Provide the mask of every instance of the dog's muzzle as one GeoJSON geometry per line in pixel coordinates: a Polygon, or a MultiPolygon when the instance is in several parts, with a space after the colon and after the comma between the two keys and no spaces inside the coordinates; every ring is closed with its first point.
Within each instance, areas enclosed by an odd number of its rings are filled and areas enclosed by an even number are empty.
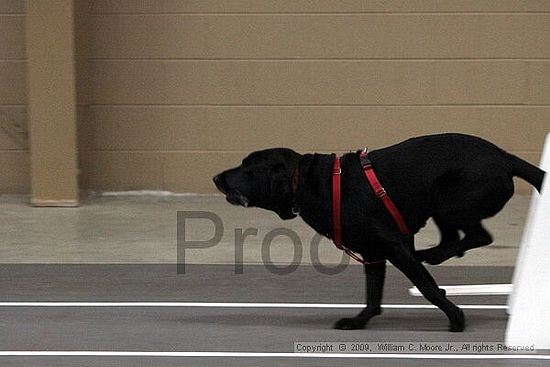
{"type": "Polygon", "coordinates": [[[238,192],[227,195],[226,196],[226,200],[230,203],[234,205],[240,205],[246,207],[250,206],[249,205],[249,200],[245,196],[238,192]]]}
{"type": "Polygon", "coordinates": [[[225,187],[224,181],[220,174],[213,177],[213,181],[220,192],[226,195],[226,200],[230,203],[234,205],[240,205],[246,207],[248,207],[250,203],[249,199],[241,193],[239,191],[231,192],[225,187]]]}

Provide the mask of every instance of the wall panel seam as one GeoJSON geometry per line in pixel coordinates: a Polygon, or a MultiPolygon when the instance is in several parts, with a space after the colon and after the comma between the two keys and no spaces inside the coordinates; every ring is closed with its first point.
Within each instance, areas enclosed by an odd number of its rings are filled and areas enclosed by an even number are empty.
{"type": "Polygon", "coordinates": [[[435,11],[431,12],[427,11],[419,12],[410,11],[396,12],[375,12],[377,11],[365,12],[358,11],[356,12],[92,12],[87,15],[95,17],[107,16],[132,17],[147,16],[239,16],[362,16],[367,15],[396,16],[408,15],[410,16],[433,15],[545,15],[550,14],[550,11],[458,11],[454,12],[450,11],[445,12],[441,11],[435,11]]]}
{"type": "MultiPolygon", "coordinates": [[[[496,57],[492,58],[482,57],[465,57],[417,58],[413,57],[409,58],[385,58],[369,57],[371,58],[359,57],[350,58],[344,57],[333,57],[313,58],[309,57],[283,58],[264,58],[260,57],[256,58],[229,58],[217,57],[207,58],[203,57],[199,58],[195,57],[114,57],[92,57],[87,60],[90,62],[176,62],[193,62],[197,61],[214,62],[218,61],[221,62],[309,62],[313,61],[342,62],[384,61],[399,62],[420,62],[445,61],[454,62],[459,61],[472,62],[503,61],[525,62],[534,61],[538,62],[543,61],[547,62],[550,61],[550,57],[530,58],[504,57],[496,57]]],[[[24,61],[27,59],[5,59],[8,60],[17,60],[24,61]]]]}
{"type": "Polygon", "coordinates": [[[274,107],[294,108],[301,107],[314,108],[318,107],[325,108],[356,107],[374,107],[419,108],[461,108],[472,107],[495,108],[533,108],[550,107],[550,104],[465,104],[102,104],[94,103],[86,106],[91,108],[96,107],[113,107],[136,108],[150,107],[159,108],[183,108],[190,107],[213,108],[222,108],[226,107],[241,108],[265,108],[274,107]]]}

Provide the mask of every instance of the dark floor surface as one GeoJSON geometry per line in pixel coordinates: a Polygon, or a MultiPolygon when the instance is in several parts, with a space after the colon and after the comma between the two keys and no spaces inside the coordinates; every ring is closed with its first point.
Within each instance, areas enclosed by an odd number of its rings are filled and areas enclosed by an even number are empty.
{"type": "MultiPolygon", "coordinates": [[[[353,309],[185,307],[0,307],[0,351],[95,351],[262,352],[291,353],[296,341],[351,342],[408,342],[475,341],[498,342],[503,341],[508,316],[504,310],[466,309],[467,329],[462,333],[448,333],[446,317],[437,309],[387,309],[364,330],[354,331],[333,330],[331,326],[338,318],[351,316],[358,311],[353,309]]],[[[275,275],[263,266],[244,266],[241,274],[235,274],[235,267],[227,265],[188,265],[185,274],[178,274],[174,265],[6,265],[0,266],[0,304],[4,302],[250,302],[360,304],[364,298],[364,278],[361,266],[350,266],[343,272],[336,275],[323,275],[311,266],[301,266],[289,275],[275,275]]],[[[0,357],[0,366],[278,366],[397,366],[538,366],[549,365],[550,361],[522,360],[407,359],[405,354],[402,359],[334,359],[286,357],[252,357],[228,358],[196,357],[151,358],[121,357],[0,357]]],[[[506,267],[430,267],[439,285],[499,283],[510,283],[513,269],[506,267]]],[[[407,291],[411,283],[390,266],[385,291],[384,304],[427,304],[423,298],[409,296],[407,291]]],[[[451,297],[456,304],[479,304],[504,305],[507,299],[503,296],[451,297]]]]}

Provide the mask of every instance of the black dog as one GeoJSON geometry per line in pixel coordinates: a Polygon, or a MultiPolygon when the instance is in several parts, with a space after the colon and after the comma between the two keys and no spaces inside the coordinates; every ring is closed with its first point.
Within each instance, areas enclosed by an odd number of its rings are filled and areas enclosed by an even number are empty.
{"type": "MultiPolygon", "coordinates": [[[[466,250],[491,244],[492,238],[480,221],[499,212],[514,193],[513,176],[521,177],[540,191],[545,172],[517,157],[480,138],[459,134],[442,134],[413,138],[393,146],[369,152],[372,166],[382,184],[399,209],[410,231],[410,235],[402,235],[393,219],[364,176],[358,153],[345,154],[341,160],[341,198],[343,245],[360,254],[369,264],[365,265],[367,284],[367,307],[355,317],[342,319],[335,324],[336,329],[362,329],[372,317],[381,313],[381,303],[385,274],[385,259],[389,261],[409,278],[427,299],[443,311],[450,319],[450,331],[462,331],[466,325],[461,309],[448,300],[421,262],[438,264],[454,256],[462,256],[466,250]],[[423,251],[414,251],[414,236],[431,216],[442,234],[439,245],[423,251]]],[[[231,204],[264,208],[275,212],[283,219],[291,219],[299,214],[316,232],[333,239],[332,210],[332,180],[334,155],[314,154],[301,155],[289,149],[277,148],[252,153],[237,167],[226,171],[214,177],[215,184],[231,204]]]]}

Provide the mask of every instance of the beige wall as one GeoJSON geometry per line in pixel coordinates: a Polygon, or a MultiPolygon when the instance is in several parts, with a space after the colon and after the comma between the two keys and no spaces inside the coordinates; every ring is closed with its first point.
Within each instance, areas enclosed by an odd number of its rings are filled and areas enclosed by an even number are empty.
{"type": "Polygon", "coordinates": [[[0,0],[0,193],[29,193],[29,158],[26,139],[25,135],[17,131],[27,131],[26,89],[24,0],[0,0]]]}
{"type": "MultiPolygon", "coordinates": [[[[77,0],[77,57],[81,186],[86,189],[103,190],[160,189],[182,192],[214,192],[209,178],[217,171],[239,162],[249,151],[274,146],[287,146],[302,151],[348,151],[367,145],[373,149],[416,135],[455,130],[480,135],[531,161],[537,163],[545,134],[550,130],[550,1],[529,1],[440,1],[224,0],[77,0]]],[[[0,58],[9,44],[17,52],[18,42],[1,43],[6,31],[0,34],[0,58]]],[[[15,92],[0,85],[0,104],[15,92]]],[[[4,167],[5,143],[0,139],[0,170],[4,167]]],[[[17,75],[0,67],[0,81],[17,75]]],[[[18,1],[0,0],[0,4],[18,5],[18,1]]],[[[24,104],[24,88],[17,103],[24,104]]]]}

